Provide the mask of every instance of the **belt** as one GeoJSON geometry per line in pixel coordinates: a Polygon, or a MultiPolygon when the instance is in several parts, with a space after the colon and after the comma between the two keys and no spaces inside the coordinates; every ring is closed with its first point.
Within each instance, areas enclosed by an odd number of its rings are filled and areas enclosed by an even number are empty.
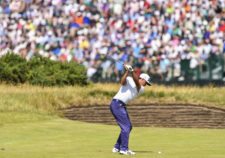
{"type": "Polygon", "coordinates": [[[113,99],[113,101],[117,102],[121,104],[123,105],[121,106],[126,106],[126,104],[122,101],[118,99],[113,99]]]}

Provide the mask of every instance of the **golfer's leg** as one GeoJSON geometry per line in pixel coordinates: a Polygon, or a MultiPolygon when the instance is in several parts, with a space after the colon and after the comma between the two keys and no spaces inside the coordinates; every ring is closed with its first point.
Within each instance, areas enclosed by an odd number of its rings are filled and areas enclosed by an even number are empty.
{"type": "MultiPolygon", "coordinates": [[[[110,110],[114,117],[117,123],[118,123],[118,117],[117,119],[118,112],[120,108],[120,104],[119,106],[118,102],[112,101],[110,105],[110,110]]],[[[120,149],[121,143],[121,134],[119,134],[116,144],[114,146],[115,148],[120,149]]]]}
{"type": "MultiPolygon", "coordinates": [[[[126,124],[130,125],[128,127],[129,134],[128,136],[128,140],[127,144],[129,145],[129,136],[132,129],[132,124],[129,117],[128,112],[127,115],[128,121],[127,119],[128,123],[126,124]]],[[[128,148],[129,150],[129,147],[128,148]]]]}
{"type": "Polygon", "coordinates": [[[127,149],[128,151],[129,136],[131,128],[132,128],[131,123],[126,110],[125,107],[120,107],[120,110],[118,110],[116,115],[117,119],[117,123],[118,123],[121,129],[120,138],[121,144],[120,142],[121,146],[120,144],[120,150],[126,151],[127,149]]]}
{"type": "Polygon", "coordinates": [[[120,149],[121,141],[121,134],[119,134],[119,136],[115,145],[114,146],[115,148],[120,149]]]}
{"type": "Polygon", "coordinates": [[[131,124],[130,118],[128,114],[128,113],[127,111],[127,116],[130,126],[130,133],[133,127],[132,126],[132,122],[131,124]]]}

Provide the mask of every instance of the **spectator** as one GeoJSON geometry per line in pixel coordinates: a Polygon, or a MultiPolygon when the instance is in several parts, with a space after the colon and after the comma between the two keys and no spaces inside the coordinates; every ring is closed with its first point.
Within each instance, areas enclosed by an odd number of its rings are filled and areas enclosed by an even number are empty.
{"type": "Polygon", "coordinates": [[[53,60],[66,61],[74,61],[82,64],[87,67],[89,79],[96,73],[102,72],[101,76],[105,79],[114,76],[118,79],[121,74],[121,64],[115,61],[120,61],[135,65],[137,70],[141,70],[161,76],[160,78],[168,80],[174,76],[183,78],[181,62],[187,60],[191,63],[187,66],[192,69],[204,64],[210,58],[211,54],[221,55],[224,54],[225,37],[225,26],[224,11],[225,5],[223,0],[217,0],[213,1],[207,0],[173,0],[167,1],[161,0],[157,1],[151,0],[112,1],[104,0],[84,0],[76,2],[72,0],[1,0],[0,5],[0,56],[10,51],[19,54],[29,60],[33,55],[38,54],[49,58],[53,60]],[[109,57],[115,60],[113,62],[109,57]]]}

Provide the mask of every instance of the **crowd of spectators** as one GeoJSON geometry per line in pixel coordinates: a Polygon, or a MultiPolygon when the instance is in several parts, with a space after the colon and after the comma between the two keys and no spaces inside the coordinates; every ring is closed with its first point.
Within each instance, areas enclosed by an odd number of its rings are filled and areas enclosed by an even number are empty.
{"type": "Polygon", "coordinates": [[[189,60],[189,69],[194,69],[199,66],[204,64],[211,55],[224,57],[225,49],[225,4],[224,0],[0,0],[0,56],[10,51],[20,55],[29,60],[36,54],[55,60],[64,61],[73,61],[83,64],[87,69],[87,74],[90,79],[97,76],[105,80],[111,80],[114,75],[114,80],[118,80],[123,70],[123,63],[134,65],[137,72],[146,72],[153,75],[159,75],[162,80],[169,80],[172,75],[176,77],[182,77],[181,64],[181,60],[189,60]]]}

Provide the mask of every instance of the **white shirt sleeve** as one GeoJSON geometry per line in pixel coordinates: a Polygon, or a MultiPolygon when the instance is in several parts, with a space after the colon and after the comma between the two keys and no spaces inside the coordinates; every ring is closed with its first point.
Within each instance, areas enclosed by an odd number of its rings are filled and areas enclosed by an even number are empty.
{"type": "Polygon", "coordinates": [[[113,98],[116,99],[120,100],[126,104],[131,100],[132,100],[140,94],[144,92],[144,88],[143,85],[139,91],[138,93],[136,85],[132,77],[128,76],[126,79],[126,84],[121,86],[118,92],[117,93],[113,98]]]}

